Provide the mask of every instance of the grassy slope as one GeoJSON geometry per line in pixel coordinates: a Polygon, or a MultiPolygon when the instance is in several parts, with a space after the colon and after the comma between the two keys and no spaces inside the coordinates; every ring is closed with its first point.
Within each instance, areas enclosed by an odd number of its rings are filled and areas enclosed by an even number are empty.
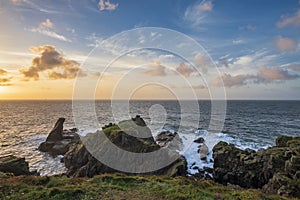
{"type": "Polygon", "coordinates": [[[43,199],[55,199],[59,200],[66,199],[137,199],[154,199],[204,199],[247,199],[251,200],[260,199],[287,199],[282,197],[266,195],[256,190],[237,190],[219,185],[210,181],[201,180],[197,181],[188,178],[180,177],[173,178],[157,176],[129,176],[113,174],[107,175],[100,175],[90,179],[86,178],[75,178],[71,179],[64,176],[38,177],[25,176],[23,177],[0,177],[0,199],[22,199],[26,200],[43,199]]]}

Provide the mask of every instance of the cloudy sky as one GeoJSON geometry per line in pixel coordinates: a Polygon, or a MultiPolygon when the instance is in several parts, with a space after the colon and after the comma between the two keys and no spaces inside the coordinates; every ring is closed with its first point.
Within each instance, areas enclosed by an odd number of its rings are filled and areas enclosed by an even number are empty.
{"type": "Polygon", "coordinates": [[[149,99],[194,98],[204,99],[224,97],[231,99],[300,99],[300,0],[211,0],[201,1],[167,0],[162,1],[156,0],[147,1],[131,0],[62,0],[58,1],[46,0],[0,0],[0,99],[71,99],[74,91],[79,98],[88,98],[94,95],[98,99],[123,98],[149,99]]]}

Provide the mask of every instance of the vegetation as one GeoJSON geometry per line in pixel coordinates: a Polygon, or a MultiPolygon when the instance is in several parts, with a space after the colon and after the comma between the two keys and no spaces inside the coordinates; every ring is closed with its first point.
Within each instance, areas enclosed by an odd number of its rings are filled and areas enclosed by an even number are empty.
{"type": "Polygon", "coordinates": [[[161,176],[129,176],[118,174],[106,174],[96,176],[93,178],[69,178],[65,176],[36,177],[32,176],[4,176],[0,177],[0,199],[17,199],[31,200],[38,199],[50,200],[75,199],[89,200],[104,199],[177,199],[231,199],[250,199],[248,200],[263,199],[267,200],[278,199],[286,199],[288,198],[277,196],[264,194],[257,190],[245,189],[234,189],[234,187],[226,187],[207,180],[195,180],[185,177],[179,177],[173,178],[161,176]]]}

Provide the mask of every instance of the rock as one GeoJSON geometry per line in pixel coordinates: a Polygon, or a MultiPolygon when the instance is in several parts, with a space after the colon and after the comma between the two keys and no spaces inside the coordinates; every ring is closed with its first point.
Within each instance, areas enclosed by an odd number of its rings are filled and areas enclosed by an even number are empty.
{"type": "Polygon", "coordinates": [[[203,167],[203,170],[208,173],[211,174],[213,173],[213,168],[205,167],[203,167]]]}
{"type": "Polygon", "coordinates": [[[52,156],[63,155],[67,152],[72,144],[77,143],[80,139],[79,135],[76,133],[77,129],[73,128],[69,130],[63,130],[63,124],[65,120],[64,118],[59,118],[51,132],[49,134],[45,142],[43,142],[39,145],[38,149],[43,152],[49,152],[52,156]]]}
{"type": "Polygon", "coordinates": [[[167,131],[163,131],[159,133],[155,138],[156,143],[161,147],[164,147],[174,151],[177,150],[181,150],[182,146],[182,141],[177,132],[171,133],[173,132],[167,131]]]}
{"type": "Polygon", "coordinates": [[[59,118],[55,124],[54,128],[51,131],[48,136],[46,140],[46,142],[51,142],[49,141],[53,142],[60,141],[63,139],[63,124],[65,120],[65,118],[59,118]]]}
{"type": "Polygon", "coordinates": [[[192,142],[199,143],[204,143],[204,141],[205,141],[203,137],[200,137],[198,138],[192,142]]]}
{"type": "MultiPolygon", "coordinates": [[[[91,145],[95,145],[95,152],[101,152],[103,149],[102,144],[106,143],[106,141],[101,141],[97,142],[98,135],[105,134],[107,140],[108,140],[120,148],[124,150],[136,153],[147,153],[159,150],[161,147],[157,144],[152,136],[150,129],[146,125],[144,121],[141,117],[138,116],[130,120],[127,120],[120,122],[117,124],[110,124],[103,127],[102,131],[97,131],[96,133],[88,134],[82,141],[94,141],[91,145]],[[132,132],[137,131],[135,134],[139,133],[139,131],[143,131],[142,134],[150,137],[141,138],[132,136],[131,134],[127,134],[124,130],[132,132]],[[131,126],[133,121],[137,126],[131,126]]],[[[68,169],[67,174],[69,176],[82,177],[86,176],[88,177],[92,177],[97,174],[110,173],[124,173],[105,165],[92,156],[87,150],[85,146],[81,142],[77,142],[79,143],[74,144],[64,156],[63,160],[67,169],[68,169]]],[[[163,175],[170,176],[174,176],[185,175],[187,170],[187,164],[186,160],[183,156],[179,156],[177,160],[164,168],[153,172],[145,173],[148,174],[163,175]]],[[[169,154],[169,149],[164,147],[162,153],[169,154]]],[[[132,163],[133,167],[135,167],[136,163],[132,163]]],[[[143,162],[152,162],[146,160],[143,162]]],[[[163,138],[162,134],[160,138],[163,138]]]]}
{"type": "Polygon", "coordinates": [[[293,137],[287,136],[280,136],[276,138],[276,146],[279,147],[287,147],[287,142],[293,139],[293,137]]]}
{"type": "Polygon", "coordinates": [[[299,153],[300,137],[295,137],[281,136],[276,139],[276,145],[265,150],[261,150],[256,152],[248,149],[242,150],[224,142],[217,143],[213,149],[214,165],[213,176],[215,181],[224,184],[228,183],[248,188],[262,188],[264,192],[278,194],[285,196],[300,197],[300,155],[299,153]]]}
{"type": "Polygon", "coordinates": [[[205,144],[203,144],[198,147],[198,152],[201,160],[206,160],[208,153],[209,155],[209,150],[207,145],[205,144]]]}
{"type": "Polygon", "coordinates": [[[11,173],[15,175],[15,176],[24,175],[31,175],[33,174],[29,171],[29,167],[28,162],[25,161],[25,158],[19,158],[15,156],[11,155],[7,155],[9,156],[0,157],[0,172],[7,173],[11,173]]]}

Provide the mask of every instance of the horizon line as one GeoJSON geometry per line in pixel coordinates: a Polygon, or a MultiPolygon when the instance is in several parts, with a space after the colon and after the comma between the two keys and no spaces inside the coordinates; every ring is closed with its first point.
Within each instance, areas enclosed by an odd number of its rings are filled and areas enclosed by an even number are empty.
{"type": "MultiPolygon", "coordinates": [[[[218,101],[222,100],[227,101],[250,101],[300,101],[300,99],[258,99],[245,99],[233,98],[229,98],[227,99],[178,99],[180,100],[176,99],[130,99],[130,101],[218,101]]],[[[128,101],[128,99],[0,99],[0,101],[110,101],[114,100],[119,101],[128,101]]]]}

